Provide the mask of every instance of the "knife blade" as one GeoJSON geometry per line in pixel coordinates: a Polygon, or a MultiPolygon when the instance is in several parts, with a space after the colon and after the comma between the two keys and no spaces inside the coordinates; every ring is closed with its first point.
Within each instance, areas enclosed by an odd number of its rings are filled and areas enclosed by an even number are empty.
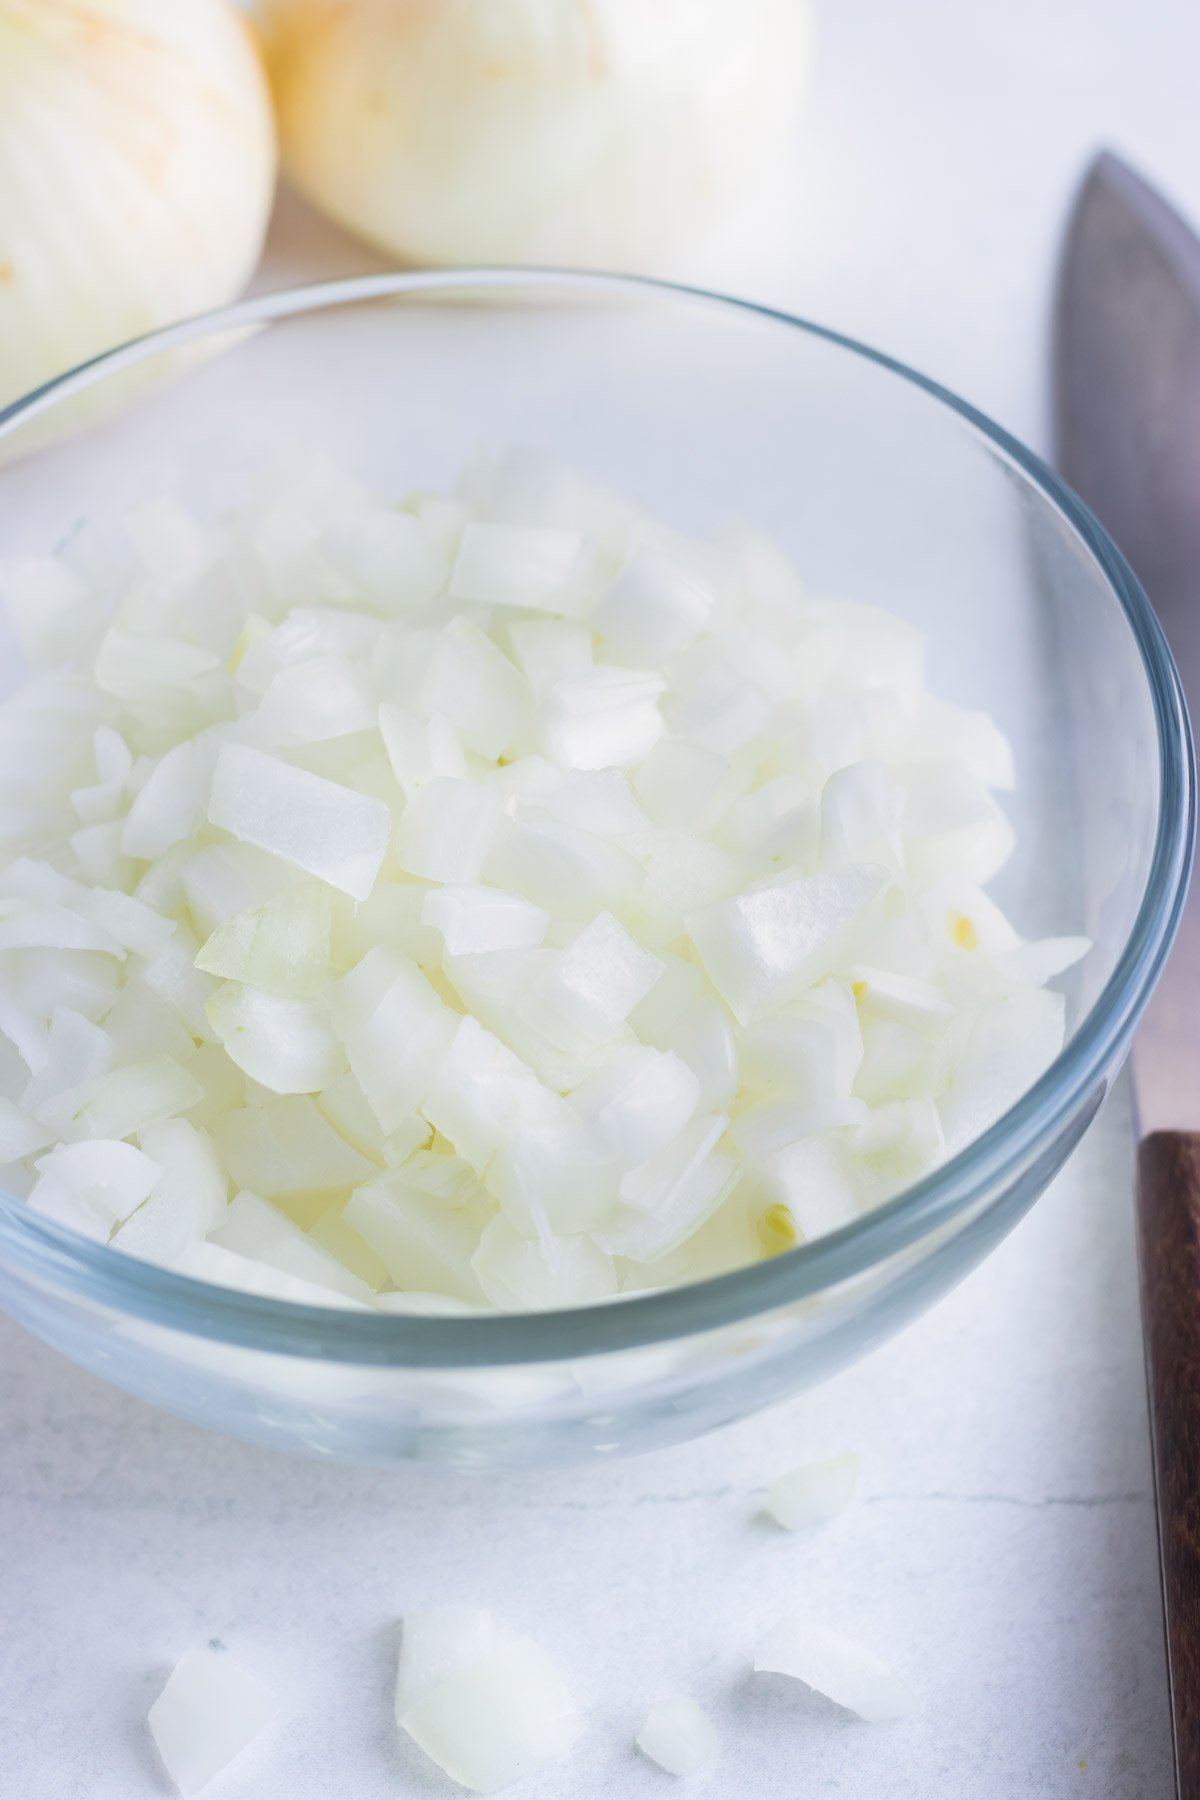
{"type": "MultiPolygon", "coordinates": [[[[1162,197],[1117,157],[1105,152],[1092,166],[1075,202],[1061,264],[1054,335],[1056,448],[1062,474],[1111,533],[1141,581],[1167,634],[1193,716],[1200,716],[1200,240],[1162,197]]],[[[1139,1253],[1177,1791],[1182,1800],[1200,1800],[1200,900],[1194,885],[1163,977],[1140,1025],[1132,1057],[1138,1120],[1148,1131],[1138,1155],[1139,1253]]]]}

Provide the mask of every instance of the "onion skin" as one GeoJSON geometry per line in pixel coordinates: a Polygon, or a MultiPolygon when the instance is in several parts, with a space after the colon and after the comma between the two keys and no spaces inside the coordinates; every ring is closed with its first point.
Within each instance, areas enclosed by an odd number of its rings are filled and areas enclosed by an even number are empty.
{"type": "Polygon", "coordinates": [[[810,20],[807,0],[450,0],[269,0],[266,36],[286,173],[310,199],[346,226],[405,261],[421,263],[535,262],[659,271],[784,148],[796,118],[809,62],[810,20]]]}
{"type": "Polygon", "coordinates": [[[228,0],[0,0],[0,406],[108,347],[190,314],[224,303],[240,290],[258,261],[274,191],[276,156],[270,95],[251,32],[228,0]]]}

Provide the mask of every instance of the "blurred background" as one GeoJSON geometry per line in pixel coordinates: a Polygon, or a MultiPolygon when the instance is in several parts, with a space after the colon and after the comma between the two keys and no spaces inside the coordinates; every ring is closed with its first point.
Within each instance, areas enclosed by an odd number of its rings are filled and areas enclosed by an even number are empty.
{"type": "Polygon", "coordinates": [[[108,344],[255,289],[398,264],[522,261],[635,270],[713,286],[808,316],[888,350],[964,394],[1040,449],[1046,442],[1045,343],[1050,290],[1064,215],[1086,162],[1101,145],[1118,149],[1185,209],[1200,216],[1200,9],[1193,0],[768,0],[257,0],[0,0],[0,401],[8,401],[108,344]]]}

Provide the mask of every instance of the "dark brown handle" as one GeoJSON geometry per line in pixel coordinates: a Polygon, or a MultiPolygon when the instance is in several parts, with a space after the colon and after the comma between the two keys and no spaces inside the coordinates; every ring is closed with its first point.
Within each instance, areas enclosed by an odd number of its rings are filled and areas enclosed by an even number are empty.
{"type": "Polygon", "coordinates": [[[1200,1134],[1164,1132],[1151,1135],[1139,1146],[1138,1199],[1144,1322],[1178,1796],[1183,1800],[1200,1800],[1200,1134]]]}

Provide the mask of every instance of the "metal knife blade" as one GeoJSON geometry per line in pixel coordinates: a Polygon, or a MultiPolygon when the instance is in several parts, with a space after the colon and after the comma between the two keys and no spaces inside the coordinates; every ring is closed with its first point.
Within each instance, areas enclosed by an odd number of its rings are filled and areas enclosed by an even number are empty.
{"type": "MultiPolygon", "coordinates": [[[[1126,164],[1105,152],[1092,165],[1076,203],[1061,264],[1055,331],[1055,398],[1058,463],[1065,477],[1110,531],[1148,593],[1176,658],[1192,717],[1200,719],[1200,241],[1182,218],[1126,164]]],[[[1167,968],[1139,1027],[1132,1058],[1142,1129],[1200,1127],[1200,889],[1194,884],[1167,968]]]]}
{"type": "MultiPolygon", "coordinates": [[[[1060,463],[1068,480],[1107,525],[1144,585],[1167,633],[1193,712],[1200,697],[1200,241],[1160,197],[1118,159],[1106,154],[1093,165],[1079,197],[1068,234],[1061,273],[1055,338],[1057,434],[1060,463]]],[[[1142,1121],[1158,1128],[1141,1142],[1138,1158],[1138,1240],[1176,1784],[1178,1800],[1200,1800],[1200,1130],[1179,1129],[1200,1120],[1200,903],[1194,888],[1165,975],[1139,1029],[1134,1052],[1135,1082],[1142,1121]]]]}

